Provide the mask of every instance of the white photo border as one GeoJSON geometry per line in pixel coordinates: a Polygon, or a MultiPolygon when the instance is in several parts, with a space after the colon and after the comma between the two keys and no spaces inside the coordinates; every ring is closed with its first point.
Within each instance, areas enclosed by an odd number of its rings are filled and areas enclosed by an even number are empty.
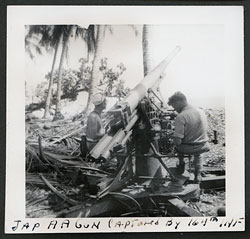
{"type": "Polygon", "coordinates": [[[203,231],[245,231],[245,192],[244,125],[244,59],[243,6],[237,6],[115,6],[8,6],[7,11],[7,106],[6,167],[5,216],[5,233],[64,233],[107,232],[158,232],[203,231]],[[80,24],[83,22],[89,24],[221,24],[225,26],[225,61],[224,68],[227,81],[225,86],[226,90],[225,100],[226,118],[226,217],[208,218],[210,217],[198,218],[87,218],[74,219],[58,218],[38,218],[25,218],[25,116],[24,111],[25,107],[24,82],[25,78],[24,47],[24,26],[35,24],[80,24]],[[87,223],[93,223],[99,225],[86,229],[82,226],[87,223]],[[117,221],[121,221],[122,227],[115,227],[117,221]],[[29,223],[28,228],[22,226],[29,223]],[[19,227],[15,228],[20,219],[19,227]],[[144,223],[152,220],[151,224],[144,223]]]}

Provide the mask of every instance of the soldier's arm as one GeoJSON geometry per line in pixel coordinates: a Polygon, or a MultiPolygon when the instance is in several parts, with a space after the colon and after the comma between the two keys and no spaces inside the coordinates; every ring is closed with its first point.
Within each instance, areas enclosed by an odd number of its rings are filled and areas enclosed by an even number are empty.
{"type": "Polygon", "coordinates": [[[185,121],[183,117],[179,116],[177,116],[175,122],[175,131],[173,135],[173,141],[175,145],[180,145],[182,142],[183,137],[184,139],[184,129],[185,121]]]}

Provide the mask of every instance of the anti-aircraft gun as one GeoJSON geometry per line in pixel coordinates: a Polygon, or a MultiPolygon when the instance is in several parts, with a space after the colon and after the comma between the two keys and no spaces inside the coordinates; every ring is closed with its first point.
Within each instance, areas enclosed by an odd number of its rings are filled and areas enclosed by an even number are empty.
{"type": "MultiPolygon", "coordinates": [[[[168,109],[159,92],[159,86],[164,77],[164,71],[168,65],[180,50],[180,46],[177,46],[170,54],[134,87],[126,98],[112,107],[107,113],[109,130],[100,140],[94,148],[89,153],[88,158],[94,161],[103,162],[107,161],[114,157],[118,160],[118,169],[117,178],[121,177],[127,169],[128,180],[132,173],[131,157],[137,159],[135,164],[136,168],[135,172],[136,176],[147,177],[151,177],[155,175],[160,165],[166,169],[171,177],[174,178],[174,175],[168,169],[162,161],[162,155],[173,154],[173,144],[170,136],[173,132],[173,128],[174,112],[168,109]]],[[[103,195],[114,187],[107,187],[103,183],[103,192],[100,188],[99,196],[103,195]]],[[[114,180],[109,186],[119,187],[119,183],[114,180]]]]}
{"type": "Polygon", "coordinates": [[[102,166],[111,162],[116,162],[115,171],[109,174],[106,169],[102,167],[97,170],[103,170],[102,174],[98,176],[98,171],[95,170],[95,175],[88,173],[84,173],[84,187],[86,186],[84,197],[87,196],[87,202],[65,210],[57,217],[91,217],[102,216],[102,217],[119,216],[201,216],[200,212],[187,206],[182,200],[189,200],[199,198],[200,186],[197,184],[188,183],[184,185],[185,176],[180,175],[175,171],[177,167],[172,167],[165,161],[172,163],[172,159],[177,157],[171,135],[174,130],[173,123],[176,115],[173,111],[168,109],[158,90],[160,84],[164,77],[164,70],[171,61],[180,50],[180,47],[176,47],[166,59],[165,59],[157,66],[132,89],[128,96],[107,112],[107,118],[109,130],[107,132],[87,155],[87,159],[97,162],[104,162],[102,166]],[[168,172],[165,176],[161,174],[162,167],[168,172]],[[94,178],[91,183],[91,178],[94,178]]]}
{"type": "Polygon", "coordinates": [[[126,216],[145,216],[160,215],[164,216],[168,215],[191,216],[202,216],[197,211],[187,207],[182,200],[197,199],[201,190],[198,184],[190,184],[183,185],[183,178],[175,172],[176,167],[170,167],[165,161],[171,161],[176,155],[175,149],[171,137],[174,130],[173,123],[176,115],[173,111],[168,109],[158,90],[160,84],[164,77],[164,71],[168,65],[180,50],[178,45],[170,54],[133,88],[127,97],[113,107],[107,112],[107,116],[109,129],[106,133],[88,154],[87,159],[97,162],[105,162],[101,165],[104,165],[114,161],[116,165],[115,171],[109,175],[102,176],[98,180],[91,181],[87,178],[85,184],[87,185],[88,205],[84,204],[76,208],[74,207],[64,212],[63,216],[70,217],[86,217],[119,215],[126,216]],[[163,168],[167,171],[166,176],[160,172],[163,168]]]}

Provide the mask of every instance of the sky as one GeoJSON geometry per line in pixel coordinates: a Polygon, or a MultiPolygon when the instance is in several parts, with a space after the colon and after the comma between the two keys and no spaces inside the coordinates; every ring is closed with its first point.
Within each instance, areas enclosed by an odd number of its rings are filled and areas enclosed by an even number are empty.
{"type": "MultiPolygon", "coordinates": [[[[223,106],[224,102],[225,71],[224,46],[224,29],[223,25],[191,25],[178,24],[174,25],[150,25],[150,46],[153,66],[159,64],[177,45],[181,46],[181,50],[174,58],[165,71],[166,76],[160,86],[163,97],[167,100],[175,91],[182,91],[193,105],[204,107],[210,106],[223,106]]],[[[102,50],[102,56],[108,58],[108,65],[115,70],[116,66],[122,61],[127,69],[122,76],[127,86],[132,88],[143,78],[142,43],[142,25],[136,25],[139,34],[137,36],[131,26],[125,25],[112,25],[112,35],[108,29],[105,33],[102,50]]],[[[28,86],[35,86],[40,82],[44,80],[44,76],[50,71],[53,58],[53,54],[46,53],[41,56],[37,56],[34,60],[29,59],[26,53],[26,80],[28,86]]],[[[69,46],[69,57],[64,66],[66,68],[78,69],[79,65],[78,60],[82,57],[86,56],[86,46],[82,40],[71,38],[69,46]]]]}

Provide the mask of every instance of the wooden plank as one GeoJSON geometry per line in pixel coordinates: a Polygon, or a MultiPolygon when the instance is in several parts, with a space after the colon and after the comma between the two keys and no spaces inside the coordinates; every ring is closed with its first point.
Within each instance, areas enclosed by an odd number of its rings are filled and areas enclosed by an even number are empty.
{"type": "Polygon", "coordinates": [[[182,199],[183,200],[194,199],[198,199],[200,195],[200,188],[198,184],[189,184],[185,186],[179,186],[177,185],[176,187],[169,184],[169,186],[167,186],[161,190],[149,194],[149,196],[154,198],[157,197],[161,198],[166,197],[170,198],[173,197],[178,197],[182,199]]]}
{"type": "Polygon", "coordinates": [[[220,189],[225,188],[225,176],[212,176],[210,177],[203,177],[200,185],[201,189],[220,189]]]}
{"type": "Polygon", "coordinates": [[[121,203],[120,203],[116,200],[110,197],[106,197],[98,201],[91,200],[93,204],[90,206],[84,206],[84,204],[81,208],[77,207],[73,207],[67,210],[62,211],[61,213],[56,216],[58,217],[75,218],[93,217],[100,216],[106,214],[110,214],[106,216],[112,216],[112,214],[115,211],[123,210],[122,209],[121,203]]]}
{"type": "Polygon", "coordinates": [[[54,145],[54,144],[58,143],[64,139],[69,137],[77,133],[79,133],[83,128],[84,130],[84,126],[80,126],[80,127],[74,130],[68,134],[61,137],[60,138],[53,141],[47,144],[50,145],[54,145]]]}
{"type": "Polygon", "coordinates": [[[41,173],[40,175],[41,179],[43,180],[45,184],[49,187],[52,192],[53,192],[59,197],[66,202],[71,205],[76,205],[78,202],[74,200],[69,198],[62,194],[53,187],[48,181],[48,180],[45,179],[41,173]]]}
{"type": "Polygon", "coordinates": [[[181,199],[177,198],[172,198],[174,199],[169,199],[168,201],[174,208],[174,209],[172,208],[173,212],[174,211],[175,216],[183,216],[198,217],[202,216],[202,214],[195,210],[187,206],[181,199]]]}
{"type": "Polygon", "coordinates": [[[218,175],[225,175],[225,170],[220,168],[212,167],[206,167],[204,166],[202,171],[206,174],[207,173],[216,175],[220,176],[218,175]]]}

